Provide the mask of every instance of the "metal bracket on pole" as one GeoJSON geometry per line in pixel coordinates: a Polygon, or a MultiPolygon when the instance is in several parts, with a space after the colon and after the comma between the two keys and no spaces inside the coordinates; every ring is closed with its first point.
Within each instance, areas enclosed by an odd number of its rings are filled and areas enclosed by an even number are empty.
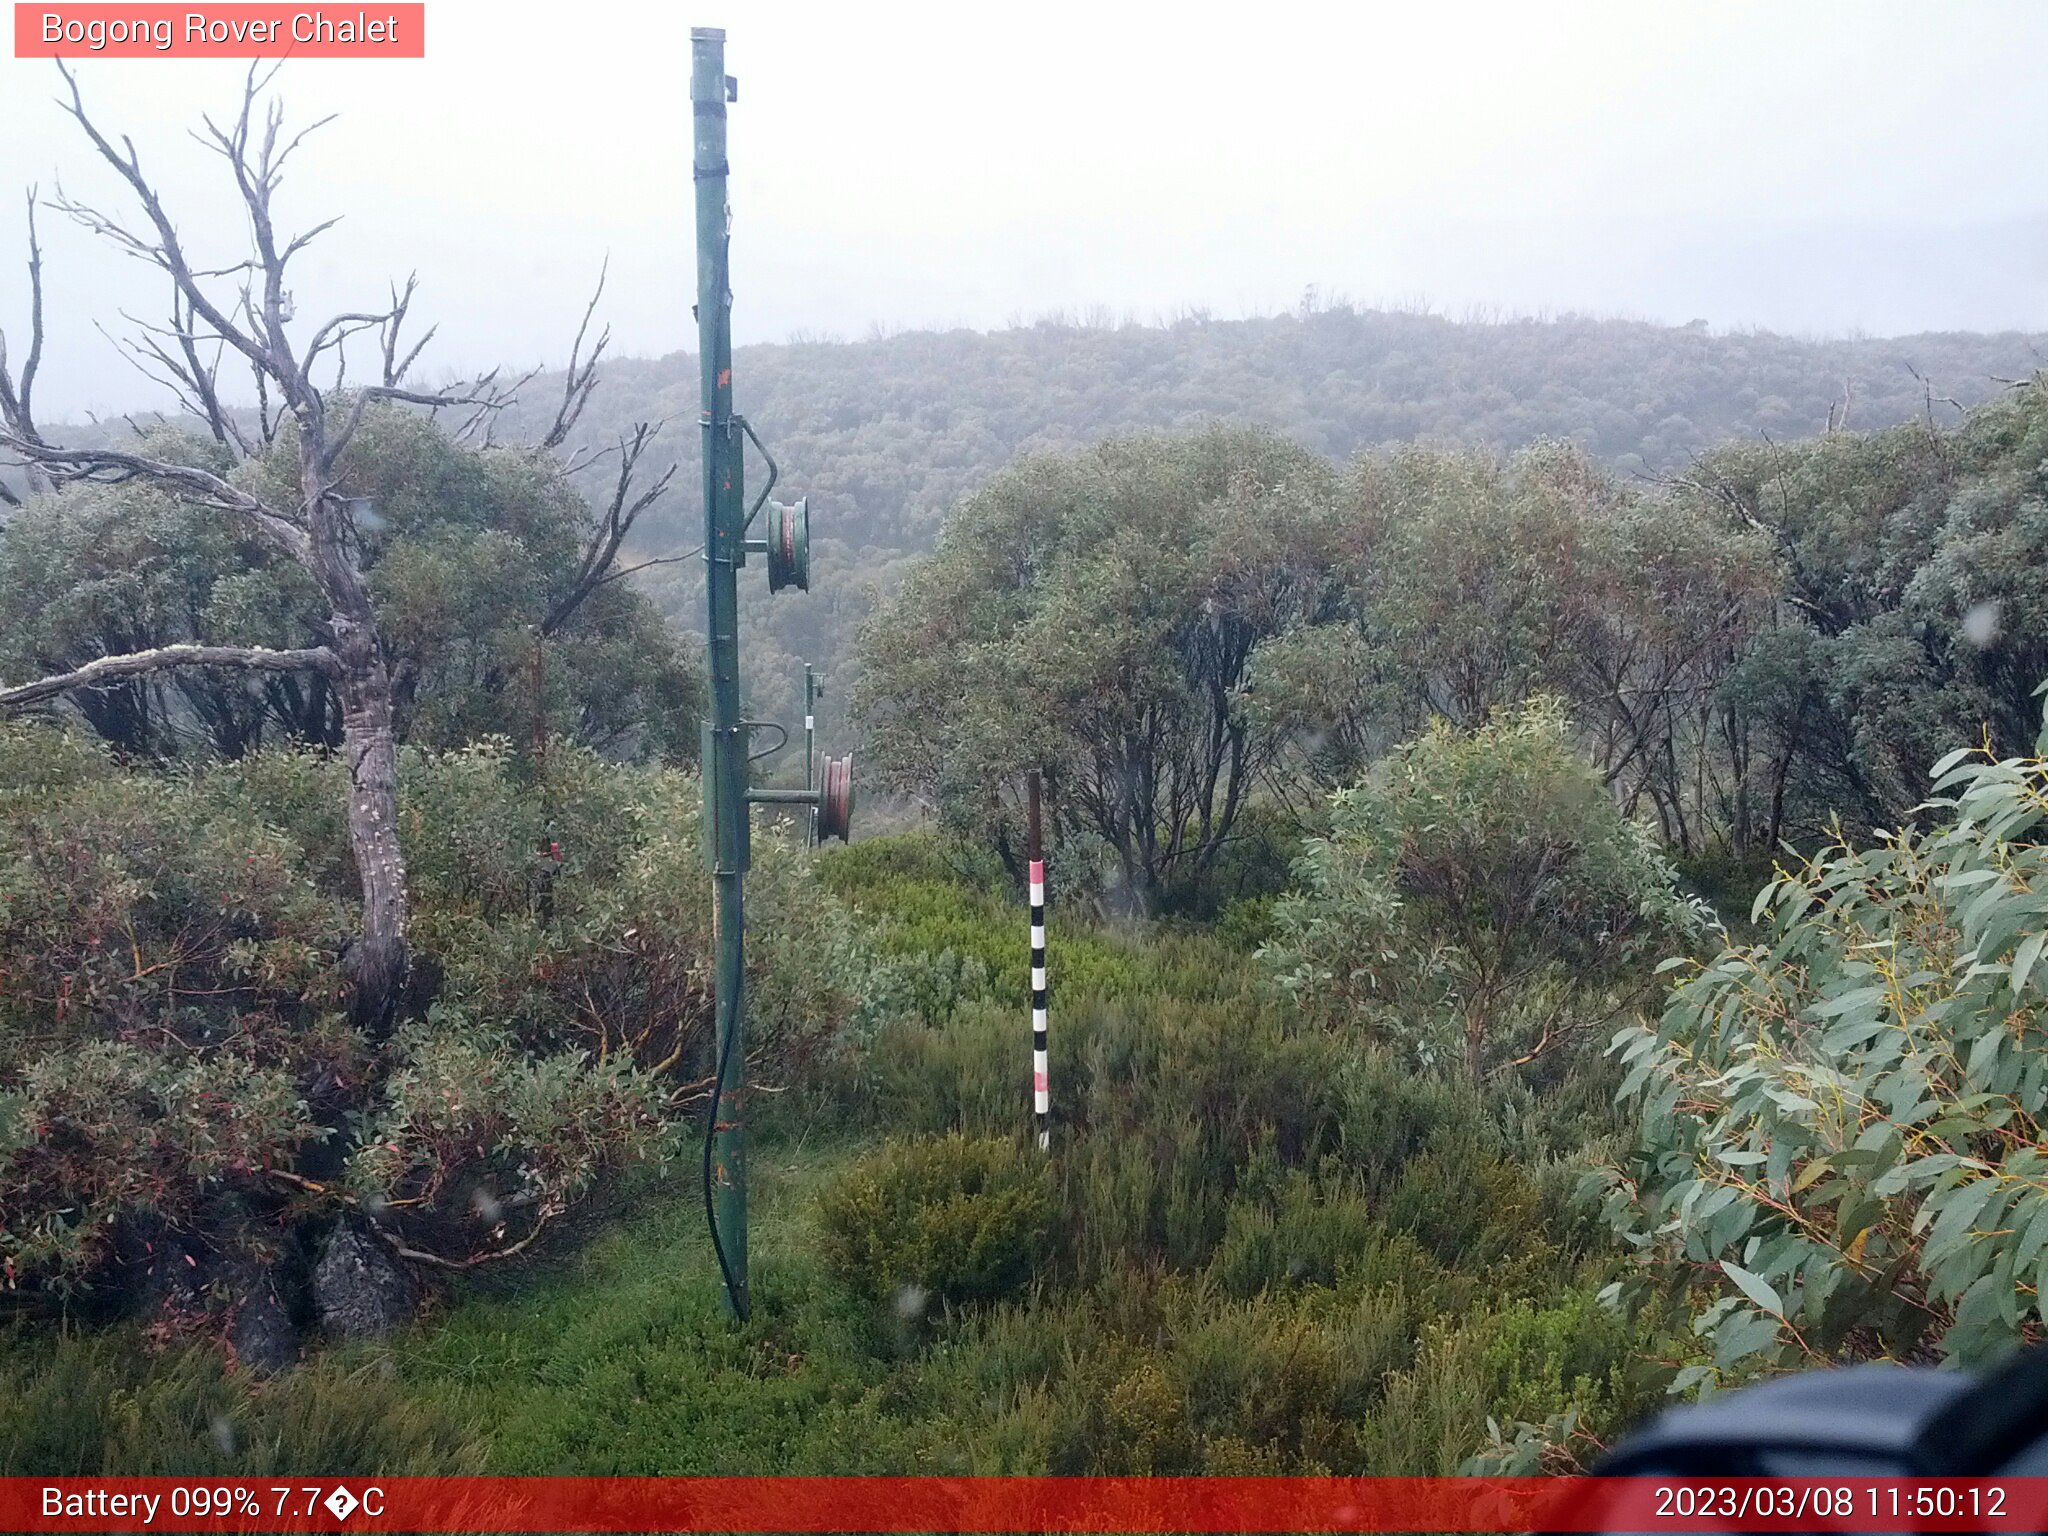
{"type": "MultiPolygon", "coordinates": [[[[805,785],[802,789],[750,788],[745,795],[751,804],[802,805],[811,808],[807,823],[807,842],[814,845],[828,838],[850,841],[850,825],[853,809],[852,756],[817,758],[815,751],[815,700],[822,692],[811,667],[805,666],[805,785]]],[[[772,749],[755,754],[756,758],[770,755],[788,743],[790,733],[779,724],[771,723],[783,736],[772,749]]]]}

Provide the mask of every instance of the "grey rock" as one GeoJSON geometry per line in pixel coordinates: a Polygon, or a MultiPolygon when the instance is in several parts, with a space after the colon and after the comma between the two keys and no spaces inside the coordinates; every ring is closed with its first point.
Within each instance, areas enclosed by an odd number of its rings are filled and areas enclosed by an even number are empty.
{"type": "Polygon", "coordinates": [[[339,1339],[371,1338],[387,1334],[411,1320],[420,1302],[419,1288],[412,1274],[384,1243],[358,1223],[345,1220],[335,1226],[312,1276],[312,1297],[321,1329],[339,1339]]]}
{"type": "Polygon", "coordinates": [[[301,1352],[297,1329],[270,1279],[264,1275],[238,1306],[229,1339],[238,1363],[255,1374],[268,1375],[287,1369],[298,1362],[301,1352]]]}

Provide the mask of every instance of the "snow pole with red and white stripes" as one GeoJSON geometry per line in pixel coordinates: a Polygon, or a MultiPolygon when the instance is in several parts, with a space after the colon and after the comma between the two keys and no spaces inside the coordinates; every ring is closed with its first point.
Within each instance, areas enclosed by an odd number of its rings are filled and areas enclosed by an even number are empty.
{"type": "Polygon", "coordinates": [[[1029,817],[1028,832],[1033,1093],[1033,1111],[1040,1150],[1049,1149],[1050,1105],[1048,1066],[1048,1034],[1045,905],[1045,882],[1041,822],[1041,774],[1034,769],[1029,776],[1029,817]]]}

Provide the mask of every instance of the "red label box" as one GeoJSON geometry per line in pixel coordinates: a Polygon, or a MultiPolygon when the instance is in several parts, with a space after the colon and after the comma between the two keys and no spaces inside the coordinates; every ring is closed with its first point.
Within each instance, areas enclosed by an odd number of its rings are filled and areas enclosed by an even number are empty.
{"type": "Polygon", "coordinates": [[[66,58],[287,57],[416,59],[425,57],[425,3],[326,5],[251,3],[196,4],[20,3],[14,4],[14,53],[17,58],[66,58]]]}

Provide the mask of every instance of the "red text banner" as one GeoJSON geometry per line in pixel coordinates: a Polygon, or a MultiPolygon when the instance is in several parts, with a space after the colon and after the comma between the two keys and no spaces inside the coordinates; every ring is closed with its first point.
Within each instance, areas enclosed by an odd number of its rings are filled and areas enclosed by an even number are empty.
{"type": "Polygon", "coordinates": [[[2022,1531],[2048,1529],[2048,1479],[1758,1478],[1053,1478],[1049,1477],[415,1478],[269,1476],[237,1479],[0,1478],[0,1529],[21,1532],[802,1532],[1477,1532],[1606,1531],[1735,1532],[2022,1531]]]}
{"type": "Polygon", "coordinates": [[[423,58],[425,54],[425,3],[376,3],[365,6],[243,3],[185,5],[97,3],[15,3],[14,8],[14,50],[16,58],[167,58],[186,57],[287,58],[423,58]]]}

